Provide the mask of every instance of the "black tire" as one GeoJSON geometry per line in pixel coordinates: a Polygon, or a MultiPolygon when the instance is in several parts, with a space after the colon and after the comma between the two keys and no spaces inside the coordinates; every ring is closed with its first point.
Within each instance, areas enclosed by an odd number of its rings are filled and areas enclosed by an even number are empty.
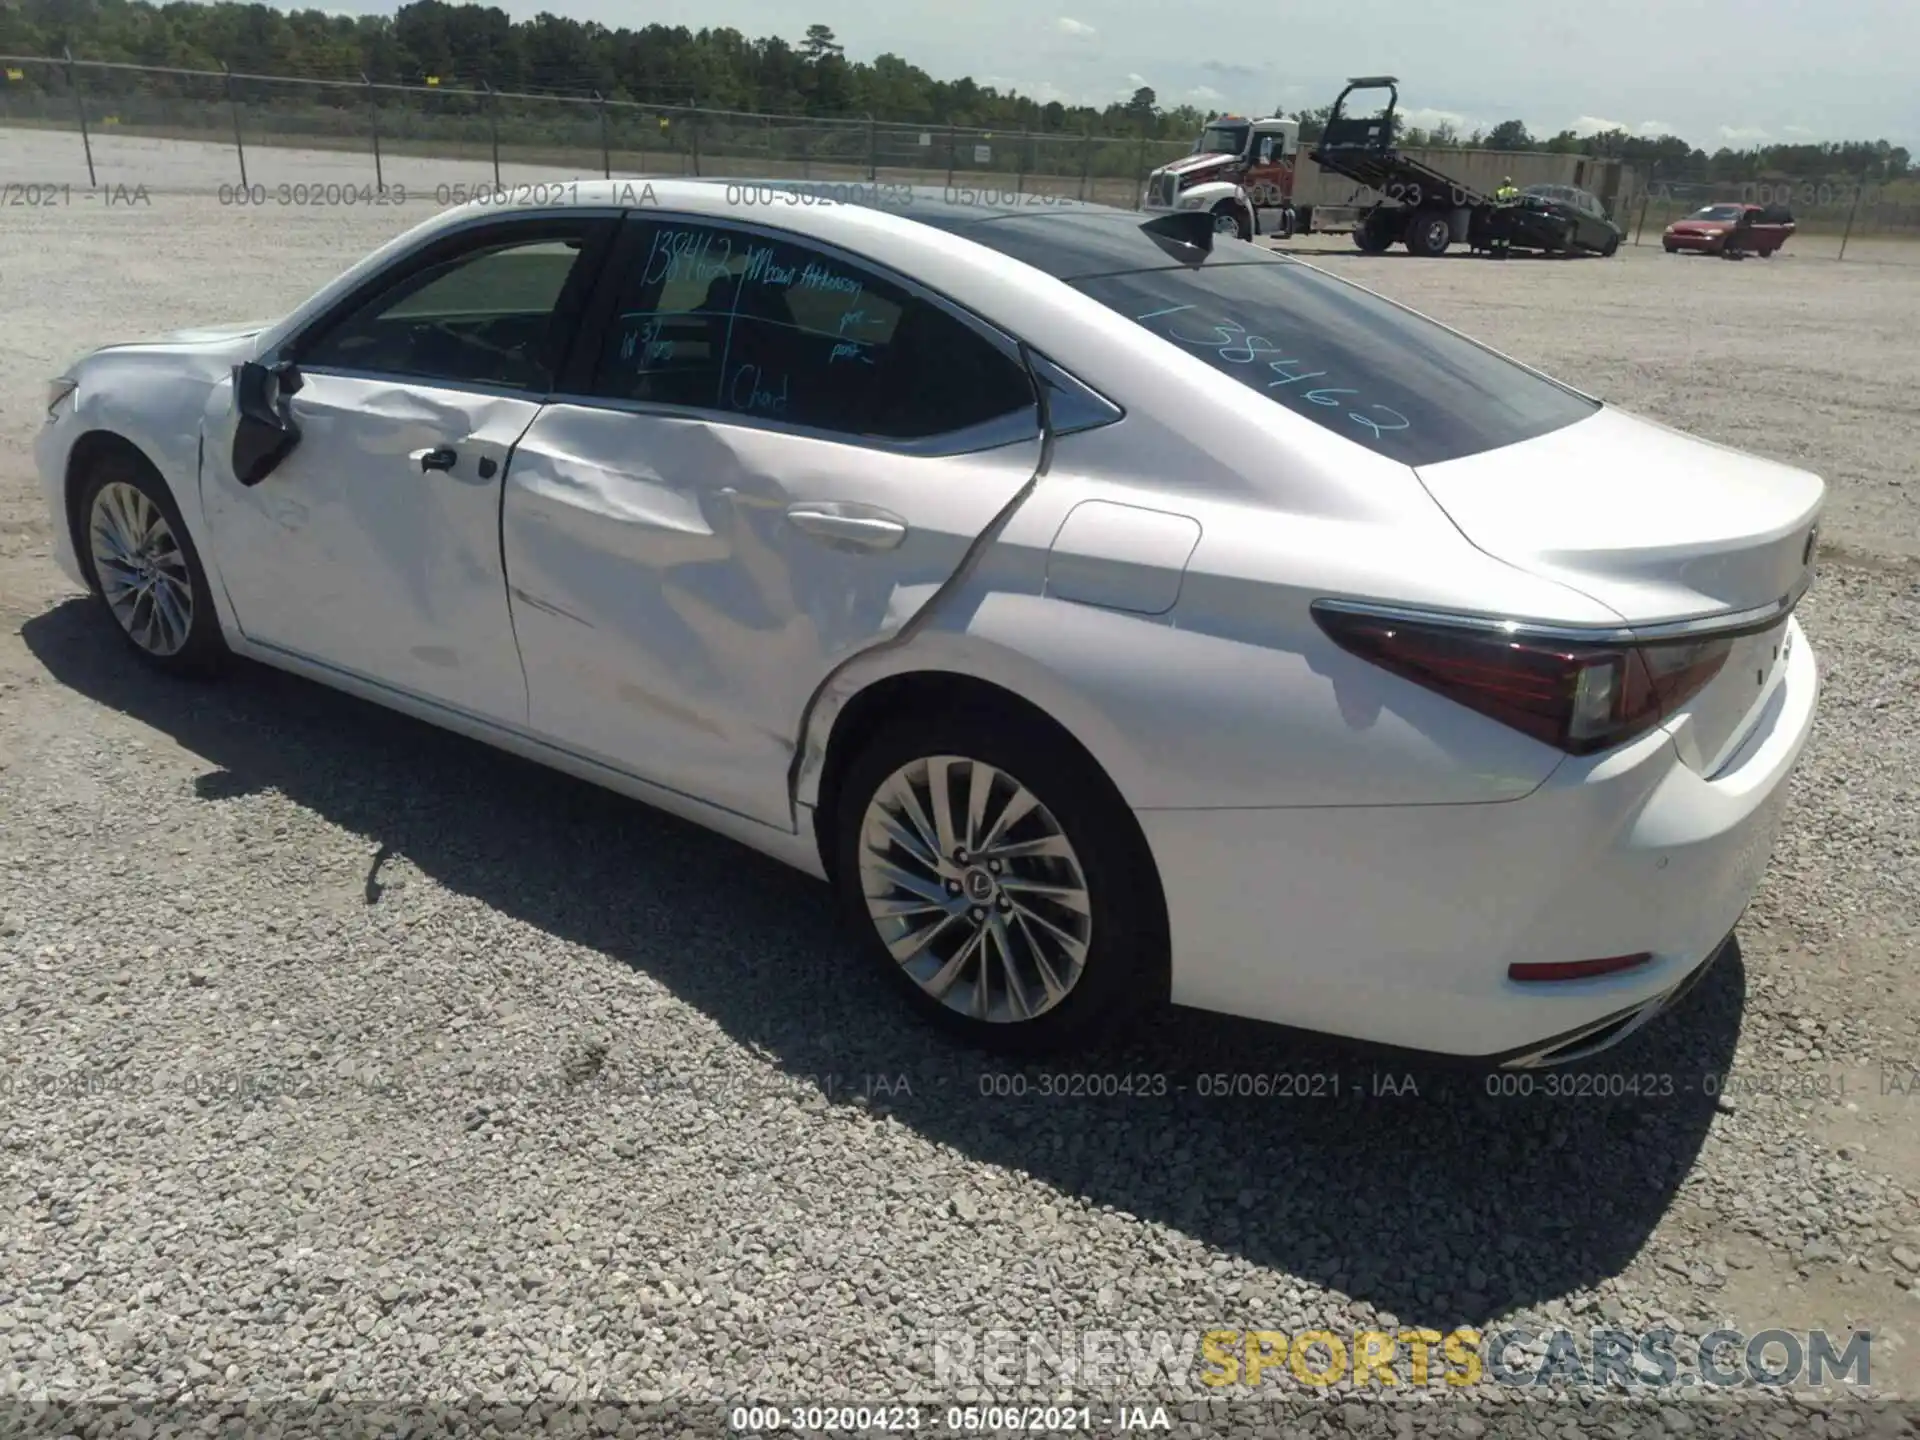
{"type": "Polygon", "coordinates": [[[1240,206],[1230,200],[1223,200],[1216,205],[1211,213],[1215,219],[1216,230],[1220,230],[1220,222],[1227,220],[1232,222],[1232,232],[1236,238],[1246,241],[1253,240],[1252,226],[1247,212],[1240,206]]]}
{"type": "Polygon", "coordinates": [[[1390,247],[1394,239],[1390,220],[1381,216],[1379,211],[1368,216],[1354,229],[1353,234],[1356,245],[1364,254],[1384,254],[1390,247]]]}
{"type": "Polygon", "coordinates": [[[1620,242],[1620,238],[1617,234],[1610,236],[1599,252],[1602,258],[1610,258],[1617,253],[1620,242]]]}
{"type": "Polygon", "coordinates": [[[1403,241],[1411,254],[1427,258],[1434,258],[1443,255],[1451,243],[1451,227],[1448,215],[1438,211],[1425,210],[1414,212],[1407,222],[1403,241]]]}
{"type": "MultiPolygon", "coordinates": [[[[1097,1037],[1118,1034],[1168,998],[1166,927],[1157,876],[1138,823],[1108,779],[1069,743],[1043,725],[987,708],[910,715],[887,725],[851,762],[840,784],[832,829],[833,872],[844,921],[865,955],[918,1013],[949,1034],[983,1049],[1026,1055],[1063,1051],[1097,1037]],[[1028,1018],[983,1019],[955,1008],[979,998],[964,965],[948,1004],[923,987],[890,950],[867,903],[869,883],[886,896],[886,881],[863,875],[862,857],[883,855],[865,841],[870,805],[902,769],[944,755],[984,764],[1028,790],[1043,809],[1023,825],[1042,825],[1050,817],[1071,848],[1085,896],[1085,960],[1061,999],[1028,1018]]],[[[937,909],[920,921],[939,932],[913,959],[926,969],[950,961],[974,930],[973,918],[1001,908],[1002,892],[974,907],[956,877],[939,882],[925,865],[909,862],[912,851],[895,841],[885,849],[895,865],[947,890],[953,920],[936,920],[937,909]]],[[[1045,939],[1057,978],[1068,973],[1068,951],[1031,924],[1011,942],[1019,948],[1030,935],[1045,939]]],[[[1005,963],[995,972],[1006,1013],[1014,1009],[1005,963]]],[[[956,777],[955,816],[965,816],[966,785],[956,777]]],[[[1051,868],[1038,877],[1071,884],[1072,869],[1051,868]]],[[[970,881],[985,868],[976,861],[950,868],[970,881]]],[[[1081,926],[1075,915],[1054,907],[1051,915],[1072,930],[1081,926]]],[[[1066,860],[1022,860],[1021,866],[1068,867],[1066,860]]],[[[990,978],[985,987],[989,1010],[994,1009],[995,984],[990,978]]],[[[997,923],[1009,934],[1016,928],[1012,916],[997,923]]],[[[1027,895],[1027,902],[1046,908],[1053,902],[1027,895]]],[[[921,814],[932,816],[930,800],[921,802],[921,814]]],[[[1016,825],[1009,834],[1037,833],[1016,825]]]]}
{"type": "Polygon", "coordinates": [[[218,673],[231,656],[220,629],[209,584],[196,547],[166,483],[149,462],[125,450],[113,450],[92,462],[77,482],[73,495],[73,532],[78,560],[96,604],[125,644],[148,665],[172,675],[206,679],[218,673]],[[163,560],[176,560],[190,595],[190,609],[183,642],[164,653],[135,638],[131,625],[139,629],[138,616],[150,612],[154,602],[148,599],[144,613],[137,601],[127,621],[109,599],[95,554],[97,528],[107,523],[95,506],[109,486],[129,486],[160,514],[168,541],[156,549],[163,560]]]}

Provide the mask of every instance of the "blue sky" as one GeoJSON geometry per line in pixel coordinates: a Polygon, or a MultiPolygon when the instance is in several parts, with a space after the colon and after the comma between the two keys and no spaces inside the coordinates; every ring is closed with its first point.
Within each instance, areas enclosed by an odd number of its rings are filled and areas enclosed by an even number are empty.
{"type": "MultiPolygon", "coordinates": [[[[1300,7],[1263,0],[1055,0],[1049,9],[1024,0],[881,6],[814,0],[802,11],[781,0],[653,0],[642,9],[625,0],[503,1],[515,20],[548,10],[613,26],[653,23],[734,27],[751,36],[778,34],[796,41],[812,22],[829,24],[853,60],[892,50],[941,78],[965,76],[1046,99],[1103,104],[1149,84],[1164,102],[1263,112],[1325,105],[1349,74],[1398,74],[1404,108],[1415,124],[1449,121],[1464,131],[1518,116],[1536,133],[1618,126],[1632,131],[1677,133],[1708,149],[1773,141],[1885,138],[1920,150],[1920,6],[1914,0],[1598,0],[1585,6],[1519,1],[1324,0],[1300,7]]],[[[326,8],[361,13],[393,10],[377,0],[334,0],[326,8]]]]}

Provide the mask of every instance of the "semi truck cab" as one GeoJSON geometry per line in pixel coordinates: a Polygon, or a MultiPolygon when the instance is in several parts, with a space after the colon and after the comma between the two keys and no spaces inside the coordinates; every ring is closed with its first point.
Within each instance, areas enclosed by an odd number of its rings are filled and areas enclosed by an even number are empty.
{"type": "Polygon", "coordinates": [[[1294,175],[1299,149],[1299,123],[1277,117],[1257,118],[1227,115],[1207,122],[1188,156],[1155,169],[1147,177],[1141,208],[1149,212],[1204,211],[1214,215],[1217,230],[1250,240],[1256,235],[1290,236],[1300,225],[1292,203],[1294,175]]]}

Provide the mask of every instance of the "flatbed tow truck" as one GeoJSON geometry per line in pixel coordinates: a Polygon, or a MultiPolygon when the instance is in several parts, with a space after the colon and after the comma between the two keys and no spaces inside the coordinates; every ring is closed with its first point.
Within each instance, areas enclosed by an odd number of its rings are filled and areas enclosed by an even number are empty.
{"type": "Polygon", "coordinates": [[[1336,99],[1325,128],[1309,155],[1322,171],[1354,182],[1353,199],[1370,192],[1379,198],[1364,204],[1295,205],[1294,188],[1299,155],[1299,124],[1292,120],[1225,115],[1207,122],[1190,155],[1155,169],[1147,178],[1141,208],[1151,213],[1200,213],[1210,216],[1217,232],[1245,239],[1350,232],[1362,252],[1383,253],[1398,243],[1415,255],[1439,256],[1456,243],[1491,250],[1497,238],[1516,249],[1570,253],[1570,225],[1549,200],[1529,195],[1503,205],[1396,147],[1397,78],[1386,76],[1352,78],[1336,99]],[[1387,91],[1386,104],[1371,114],[1353,115],[1349,99],[1358,92],[1387,91]]]}
{"type": "Polygon", "coordinates": [[[1415,256],[1440,256],[1453,244],[1463,243],[1476,250],[1491,250],[1498,239],[1510,248],[1567,256],[1583,245],[1611,255],[1613,246],[1595,247],[1571,222],[1572,212],[1548,196],[1531,192],[1503,204],[1400,150],[1394,143],[1398,90],[1395,76],[1352,78],[1338,96],[1311,157],[1324,173],[1339,175],[1380,196],[1378,201],[1362,210],[1352,228],[1356,245],[1365,253],[1383,253],[1399,242],[1415,256]],[[1349,100],[1356,92],[1387,91],[1387,104],[1370,115],[1352,115],[1349,100]]]}
{"type": "Polygon", "coordinates": [[[1351,78],[1335,101],[1322,134],[1310,156],[1323,172],[1339,175],[1375,192],[1382,198],[1363,212],[1353,230],[1356,246],[1368,253],[1383,253],[1398,241],[1416,255],[1437,256],[1455,242],[1472,242],[1476,227],[1485,230],[1494,207],[1493,200],[1401,151],[1394,143],[1398,90],[1395,76],[1351,78]],[[1387,91],[1387,105],[1369,116],[1351,115],[1348,101],[1356,92],[1387,91]]]}

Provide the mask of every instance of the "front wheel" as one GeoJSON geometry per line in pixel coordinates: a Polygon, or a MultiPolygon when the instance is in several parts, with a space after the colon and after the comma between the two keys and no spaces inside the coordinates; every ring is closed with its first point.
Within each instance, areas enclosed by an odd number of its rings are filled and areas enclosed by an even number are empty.
{"type": "Polygon", "coordinates": [[[1621,240],[1618,235],[1611,235],[1601,248],[1599,252],[1603,258],[1609,258],[1616,254],[1621,240]]]}
{"type": "Polygon", "coordinates": [[[1390,248],[1393,239],[1391,219],[1376,211],[1368,215],[1353,231],[1356,246],[1365,254],[1383,254],[1390,248]]]}
{"type": "Polygon", "coordinates": [[[75,495],[76,547],[91,592],[141,659],[166,672],[205,676],[219,669],[227,654],[204,569],[167,484],[151,466],[128,454],[112,454],[95,463],[75,495]]]}
{"type": "Polygon", "coordinates": [[[1212,210],[1215,234],[1251,241],[1253,237],[1251,224],[1239,207],[1230,201],[1222,201],[1212,210]]]}
{"type": "Polygon", "coordinates": [[[984,1048],[1030,1054],[1058,1050],[1120,1026],[1166,996],[1164,924],[1152,862],[1133,816],[1112,786],[1085,757],[1042,726],[989,712],[905,718],[878,735],[852,764],[840,788],[835,823],[835,877],[844,915],[864,951],[917,1011],[953,1035],[984,1048]]]}

